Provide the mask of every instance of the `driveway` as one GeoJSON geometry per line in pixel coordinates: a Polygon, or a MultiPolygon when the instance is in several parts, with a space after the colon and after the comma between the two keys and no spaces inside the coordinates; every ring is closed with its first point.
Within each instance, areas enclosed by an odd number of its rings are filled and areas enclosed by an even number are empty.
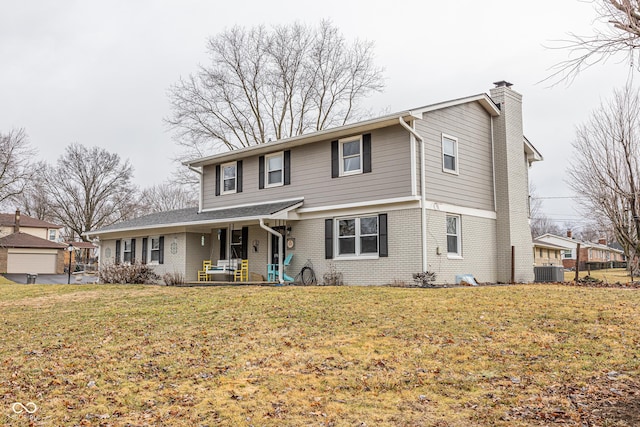
{"type": "MultiPolygon", "coordinates": [[[[36,284],[68,284],[68,274],[61,275],[47,274],[38,274],[35,281],[36,284]]],[[[97,277],[92,275],[72,274],[70,282],[72,284],[81,284],[92,283],[96,281],[97,277]]],[[[18,284],[27,284],[27,274],[3,274],[4,277],[18,284]]]]}

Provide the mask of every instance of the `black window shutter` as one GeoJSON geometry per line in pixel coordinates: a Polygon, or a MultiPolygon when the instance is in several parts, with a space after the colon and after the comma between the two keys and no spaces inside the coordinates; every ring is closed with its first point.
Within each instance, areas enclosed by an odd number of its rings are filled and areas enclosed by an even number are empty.
{"type": "Polygon", "coordinates": [[[326,219],[325,222],[325,259],[333,259],[333,219],[326,219]]]}
{"type": "Polygon", "coordinates": [[[159,264],[164,264],[164,236],[160,236],[159,239],[159,264]]]}
{"type": "Polygon", "coordinates": [[[241,258],[244,259],[248,259],[248,227],[244,226],[246,227],[242,227],[241,236],[242,241],[240,242],[242,243],[241,248],[241,258]]]}
{"type": "Polygon", "coordinates": [[[143,238],[142,241],[142,249],[141,260],[142,264],[146,264],[147,262],[147,254],[148,242],[148,238],[143,238]]]}
{"type": "Polygon", "coordinates": [[[220,194],[220,184],[221,179],[220,174],[221,170],[220,169],[220,165],[216,165],[215,170],[215,196],[219,196],[220,194]]]}
{"type": "Polygon", "coordinates": [[[236,192],[238,193],[242,192],[243,182],[243,162],[244,161],[240,160],[236,162],[236,192]]]}
{"type": "Polygon", "coordinates": [[[136,246],[135,248],[136,239],[131,239],[131,262],[132,264],[135,263],[135,258],[136,246]]]}
{"type": "Polygon", "coordinates": [[[265,156],[259,156],[259,189],[264,189],[265,183],[265,156]]]}
{"type": "Polygon", "coordinates": [[[371,156],[371,134],[364,134],[363,137],[363,173],[369,173],[372,171],[371,156]]]}
{"type": "Polygon", "coordinates": [[[336,140],[331,142],[331,156],[332,178],[335,178],[339,176],[339,152],[338,141],[336,140]]]}
{"type": "Polygon", "coordinates": [[[116,240],[115,245],[115,264],[119,264],[120,263],[121,255],[121,240],[116,240]]]}
{"type": "Polygon", "coordinates": [[[387,214],[379,214],[378,218],[379,236],[379,257],[388,257],[388,241],[387,214]]]}
{"type": "Polygon", "coordinates": [[[219,259],[227,259],[226,254],[227,242],[226,244],[227,236],[227,229],[220,229],[220,241],[219,239],[220,245],[220,254],[219,259]]]}
{"type": "Polygon", "coordinates": [[[284,150],[284,185],[290,185],[290,165],[291,161],[290,150],[286,150],[285,152],[284,150]]]}

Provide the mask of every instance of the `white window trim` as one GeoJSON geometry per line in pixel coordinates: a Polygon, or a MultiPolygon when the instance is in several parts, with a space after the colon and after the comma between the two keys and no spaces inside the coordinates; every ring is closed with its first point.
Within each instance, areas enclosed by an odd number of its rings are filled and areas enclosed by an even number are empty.
{"type": "Polygon", "coordinates": [[[131,264],[131,259],[127,261],[125,259],[125,253],[127,253],[131,254],[131,243],[132,239],[123,239],[122,242],[122,247],[121,262],[124,264],[131,264]],[[128,252],[126,249],[127,245],[127,241],[129,244],[129,248],[128,252]]]}
{"type": "Polygon", "coordinates": [[[237,162],[228,162],[230,163],[221,164],[220,169],[220,195],[231,194],[235,194],[237,191],[237,185],[238,181],[237,172],[237,162]],[[225,167],[229,167],[233,166],[235,174],[234,177],[234,189],[226,191],[224,189],[224,181],[225,183],[224,171],[225,167]]]}
{"type": "Polygon", "coordinates": [[[151,265],[159,265],[160,246],[159,245],[157,251],[158,253],[158,261],[152,261],[152,257],[151,255],[153,251],[153,246],[152,242],[154,238],[158,240],[158,246],[160,243],[160,237],[159,235],[157,236],[149,236],[148,239],[148,247],[147,252],[148,250],[147,256],[148,264],[151,265]]]}
{"type": "Polygon", "coordinates": [[[335,260],[352,260],[375,259],[379,259],[380,245],[380,226],[378,213],[374,214],[369,214],[357,216],[351,216],[339,217],[334,219],[334,246],[335,260]],[[361,238],[360,231],[360,218],[375,217],[377,222],[377,253],[370,253],[360,254],[361,238]],[[347,254],[341,255],[339,248],[340,239],[339,230],[339,221],[351,219],[356,220],[355,231],[356,229],[355,240],[355,254],[347,254]]]}
{"type": "Polygon", "coordinates": [[[363,159],[364,161],[363,152],[363,143],[362,134],[361,136],[340,139],[338,143],[339,149],[339,176],[346,176],[358,174],[363,174],[363,159]],[[358,140],[359,144],[360,168],[356,170],[348,171],[344,171],[343,145],[349,142],[353,142],[358,140]]]}
{"type": "Polygon", "coordinates": [[[57,231],[54,229],[49,229],[48,232],[48,240],[52,241],[56,241],[57,239],[57,231]],[[53,240],[51,237],[53,232],[53,240]]]}
{"type": "Polygon", "coordinates": [[[447,257],[450,259],[463,259],[462,252],[462,235],[461,216],[453,214],[446,214],[445,218],[452,217],[457,218],[456,222],[457,228],[456,226],[457,235],[456,233],[457,241],[457,253],[450,253],[448,246],[448,240],[449,234],[446,228],[446,218],[445,221],[445,234],[447,241],[447,257]]]}
{"type": "Polygon", "coordinates": [[[443,172],[455,175],[459,175],[459,162],[458,147],[459,143],[458,142],[458,138],[444,133],[441,133],[441,150],[442,154],[441,158],[442,162],[442,168],[443,172]],[[454,142],[455,154],[455,170],[452,170],[445,167],[445,159],[444,146],[445,138],[454,142]]]}
{"type": "Polygon", "coordinates": [[[284,185],[284,153],[282,150],[281,152],[265,155],[264,162],[265,162],[264,166],[264,170],[265,176],[264,175],[265,188],[278,187],[284,185]],[[280,157],[282,166],[280,170],[281,170],[281,179],[279,183],[275,183],[271,184],[269,182],[269,158],[280,157]]]}

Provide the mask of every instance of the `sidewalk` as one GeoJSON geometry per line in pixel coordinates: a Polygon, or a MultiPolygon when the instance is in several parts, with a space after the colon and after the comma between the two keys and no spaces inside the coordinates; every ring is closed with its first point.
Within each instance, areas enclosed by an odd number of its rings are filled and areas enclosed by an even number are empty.
{"type": "MultiPolygon", "coordinates": [[[[68,274],[61,275],[43,274],[38,274],[35,283],[38,284],[68,284],[68,274]]],[[[97,278],[97,276],[76,275],[72,274],[71,277],[70,284],[80,284],[93,283],[97,278]]],[[[3,274],[4,277],[17,284],[27,284],[27,274],[3,274]]]]}

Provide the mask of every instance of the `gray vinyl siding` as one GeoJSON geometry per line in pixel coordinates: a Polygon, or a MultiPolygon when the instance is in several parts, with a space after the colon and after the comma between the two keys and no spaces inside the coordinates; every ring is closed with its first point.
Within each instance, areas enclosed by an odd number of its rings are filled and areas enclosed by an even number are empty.
{"type": "Polygon", "coordinates": [[[491,117],[477,102],[465,104],[425,113],[422,120],[417,120],[416,129],[425,139],[426,165],[426,196],[427,200],[494,211],[492,151],[491,142],[491,117]],[[442,152],[441,137],[443,133],[458,138],[458,175],[442,172],[442,152]]]}
{"type": "Polygon", "coordinates": [[[203,208],[207,209],[303,197],[305,208],[411,196],[411,155],[409,133],[398,125],[371,132],[372,136],[372,172],[336,178],[331,177],[331,140],[291,148],[291,184],[286,186],[258,189],[258,156],[243,158],[243,191],[239,193],[215,196],[215,165],[204,167],[204,199],[203,208]]]}

